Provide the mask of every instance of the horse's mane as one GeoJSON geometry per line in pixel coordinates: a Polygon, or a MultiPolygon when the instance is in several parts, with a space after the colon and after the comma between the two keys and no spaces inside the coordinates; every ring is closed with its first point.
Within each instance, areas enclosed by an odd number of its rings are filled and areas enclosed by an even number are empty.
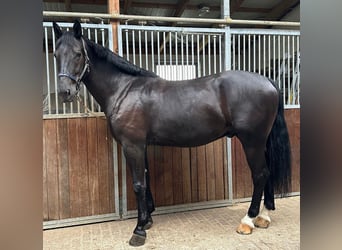
{"type": "Polygon", "coordinates": [[[104,59],[110,63],[111,63],[120,70],[128,74],[136,76],[157,77],[159,76],[154,73],[146,70],[135,65],[128,61],[124,58],[114,53],[107,48],[106,48],[95,43],[93,41],[87,40],[87,44],[93,51],[98,57],[104,59]]]}

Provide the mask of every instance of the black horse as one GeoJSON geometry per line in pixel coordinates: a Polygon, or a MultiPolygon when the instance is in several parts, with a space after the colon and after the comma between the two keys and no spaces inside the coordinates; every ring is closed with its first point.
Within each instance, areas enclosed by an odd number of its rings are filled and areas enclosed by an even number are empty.
{"type": "Polygon", "coordinates": [[[287,193],[290,183],[290,149],[288,133],[284,118],[282,98],[273,81],[260,75],[241,71],[229,71],[197,79],[174,82],[167,81],[148,71],[134,65],[107,49],[82,37],[80,22],[75,21],[72,31],[63,33],[57,23],[52,23],[57,38],[55,56],[57,61],[59,92],[65,101],[72,101],[79,90],[82,81],[103,109],[107,119],[113,136],[121,145],[132,174],[134,191],[136,195],[138,208],[138,221],[129,243],[134,246],[144,245],[147,231],[153,224],[151,214],[155,209],[149,183],[149,176],[146,153],[149,144],[183,147],[191,147],[205,144],[225,136],[231,137],[236,136],[242,143],[252,175],[254,188],[251,204],[247,213],[236,230],[242,234],[250,234],[254,226],[267,228],[271,220],[267,211],[275,209],[274,192],[287,193]],[[264,192],[264,207],[259,214],[260,204],[264,192]]]}

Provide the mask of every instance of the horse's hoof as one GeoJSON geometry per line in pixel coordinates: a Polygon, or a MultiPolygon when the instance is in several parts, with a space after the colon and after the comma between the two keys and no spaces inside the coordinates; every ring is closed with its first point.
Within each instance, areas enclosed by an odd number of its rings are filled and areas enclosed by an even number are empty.
{"type": "Polygon", "coordinates": [[[145,244],[146,236],[139,235],[137,234],[133,234],[129,242],[129,245],[134,246],[141,246],[145,244]]]}
{"type": "Polygon", "coordinates": [[[236,232],[243,235],[247,235],[252,233],[253,228],[246,224],[242,224],[242,222],[236,230],[236,232]]]}
{"type": "Polygon", "coordinates": [[[151,217],[148,219],[148,221],[146,225],[145,225],[143,229],[146,230],[150,229],[152,227],[153,223],[153,221],[151,217]]]}
{"type": "Polygon", "coordinates": [[[270,224],[270,221],[267,220],[261,217],[257,217],[254,222],[254,225],[259,228],[268,228],[270,224]]]}

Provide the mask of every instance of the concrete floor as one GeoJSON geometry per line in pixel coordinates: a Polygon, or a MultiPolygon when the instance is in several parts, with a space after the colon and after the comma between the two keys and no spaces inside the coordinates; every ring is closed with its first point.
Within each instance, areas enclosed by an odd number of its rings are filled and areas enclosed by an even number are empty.
{"type": "Polygon", "coordinates": [[[240,220],[246,213],[249,203],[240,203],[229,207],[209,209],[153,216],[154,224],[151,229],[147,231],[147,237],[145,245],[140,247],[129,247],[128,242],[136,223],[136,219],[109,222],[80,226],[49,230],[43,231],[43,242],[45,250],[69,250],[80,249],[84,250],[135,249],[208,249],[274,249],[278,250],[283,249],[294,250],[300,248],[300,196],[295,197],[285,198],[276,200],[276,205],[277,209],[271,213],[272,222],[268,229],[255,228],[251,235],[240,235],[235,232],[240,220]]]}

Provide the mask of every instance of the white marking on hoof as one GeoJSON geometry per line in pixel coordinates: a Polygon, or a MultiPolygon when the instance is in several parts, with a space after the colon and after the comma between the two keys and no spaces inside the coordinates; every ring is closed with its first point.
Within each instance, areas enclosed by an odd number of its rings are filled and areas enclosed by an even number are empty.
{"type": "Polygon", "coordinates": [[[270,219],[269,212],[271,210],[269,210],[264,206],[262,210],[259,214],[258,217],[260,217],[269,222],[271,222],[271,217],[270,219]]]}
{"type": "Polygon", "coordinates": [[[255,228],[253,221],[253,218],[250,218],[247,213],[241,220],[241,223],[244,224],[245,224],[251,227],[251,228],[255,228]]]}

